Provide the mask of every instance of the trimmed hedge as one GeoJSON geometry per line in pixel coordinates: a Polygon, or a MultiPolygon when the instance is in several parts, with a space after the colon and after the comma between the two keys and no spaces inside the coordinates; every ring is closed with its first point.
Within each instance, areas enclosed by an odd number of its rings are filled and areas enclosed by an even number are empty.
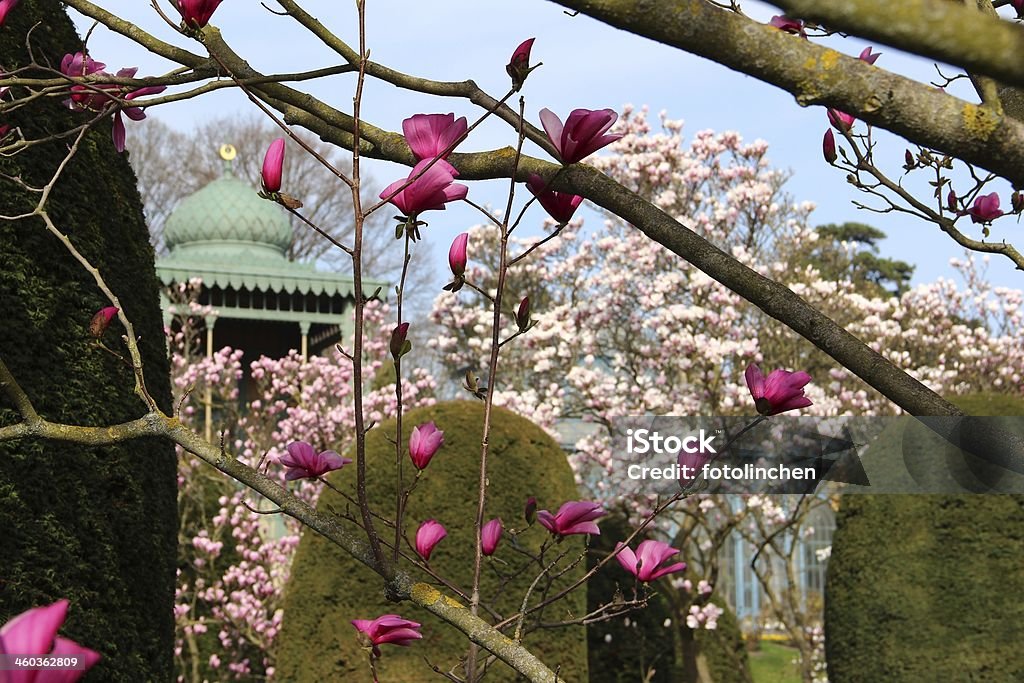
{"type": "MultiPolygon", "coordinates": [[[[1017,495],[849,495],[842,498],[828,571],[826,591],[826,648],[830,680],[849,683],[942,681],[946,683],[1001,683],[1024,680],[1024,659],[1019,655],[1024,636],[1024,574],[1020,568],[1024,552],[1024,497],[1017,495]]],[[[956,403],[972,414],[1024,416],[1024,400],[985,395],[958,399],[956,403]]],[[[1021,430],[1024,418],[1016,417],[1011,420],[1021,430]]]]}
{"type": "MultiPolygon", "coordinates": [[[[62,634],[100,652],[104,658],[84,679],[90,681],[171,681],[174,637],[173,603],[176,562],[176,459],[172,444],[145,440],[100,449],[27,439],[0,443],[0,526],[4,531],[0,580],[0,623],[29,608],[67,597],[72,605],[62,634]]],[[[108,304],[91,277],[38,219],[0,223],[0,356],[45,418],[74,424],[103,425],[138,418],[146,409],[134,395],[131,368],[94,345],[86,330],[96,310],[108,304]]],[[[104,275],[140,334],[149,388],[165,411],[171,407],[168,368],[153,257],[134,175],[125,157],[114,151],[108,122],[102,122],[84,141],[52,192],[49,208],[54,222],[104,275]]],[[[26,62],[25,34],[30,28],[34,56],[58,66],[64,54],[81,49],[81,40],[57,0],[21,0],[0,29],[0,64],[6,71],[26,62]]],[[[91,115],[75,115],[53,97],[4,115],[4,122],[20,127],[28,139],[38,139],[81,123],[91,115]]],[[[35,188],[46,184],[66,153],[68,140],[60,140],[0,159],[0,173],[19,177],[35,188]]],[[[38,197],[0,177],[0,214],[13,215],[31,211],[38,197]]],[[[0,396],[0,425],[9,425],[21,419],[0,396]]],[[[120,350],[119,325],[116,321],[104,339],[109,347],[120,350]]]]}
{"type": "MultiPolygon", "coordinates": [[[[282,630],[278,640],[277,677],[289,681],[361,680],[369,676],[367,655],[360,647],[350,620],[395,613],[423,623],[423,639],[409,647],[385,646],[377,668],[381,680],[409,683],[439,680],[423,659],[447,670],[467,653],[467,641],[462,634],[409,603],[395,605],[383,597],[381,579],[319,536],[308,531],[302,536],[286,591],[282,630]]],[[[422,520],[436,518],[449,533],[434,550],[430,566],[462,587],[471,586],[474,527],[483,408],[481,403],[458,401],[409,411],[403,420],[405,441],[414,426],[433,420],[445,435],[445,443],[426,470],[410,501],[406,516],[409,540],[422,520]]],[[[537,497],[540,507],[555,511],[562,502],[579,498],[565,455],[553,440],[537,426],[508,411],[497,408],[492,412],[487,519],[501,516],[506,527],[524,528],[523,505],[528,496],[537,497]]],[[[525,590],[536,574],[512,548],[507,533],[494,557],[483,567],[481,593],[506,615],[517,611],[525,590]],[[512,576],[502,586],[494,568],[512,576]]],[[[543,661],[570,680],[587,680],[586,630],[575,626],[534,631],[524,641],[543,661]]],[[[373,506],[392,519],[395,501],[393,423],[389,421],[372,430],[367,437],[368,496],[373,506]]],[[[542,613],[544,623],[583,615],[586,605],[585,589],[581,589],[542,613]]],[[[520,545],[536,550],[549,534],[536,524],[517,538],[520,545]]],[[[354,488],[354,465],[329,475],[331,482],[343,490],[354,488]]],[[[487,674],[487,681],[516,681],[515,671],[498,661],[487,674]]],[[[328,489],[318,502],[321,510],[353,508],[328,489]]],[[[581,536],[571,536],[553,550],[572,549],[571,558],[584,548],[581,536]]],[[[555,585],[564,585],[581,576],[586,568],[582,562],[555,585]]],[[[413,467],[407,463],[404,468],[408,482],[413,467]]]]}

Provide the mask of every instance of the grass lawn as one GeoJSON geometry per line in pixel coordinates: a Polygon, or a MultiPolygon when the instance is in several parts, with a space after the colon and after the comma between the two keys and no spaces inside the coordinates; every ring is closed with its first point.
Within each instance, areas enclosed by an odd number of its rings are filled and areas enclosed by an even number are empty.
{"type": "Polygon", "coordinates": [[[770,642],[762,641],[760,651],[749,653],[751,672],[754,683],[800,683],[800,679],[798,667],[793,661],[798,657],[795,649],[770,642]]]}

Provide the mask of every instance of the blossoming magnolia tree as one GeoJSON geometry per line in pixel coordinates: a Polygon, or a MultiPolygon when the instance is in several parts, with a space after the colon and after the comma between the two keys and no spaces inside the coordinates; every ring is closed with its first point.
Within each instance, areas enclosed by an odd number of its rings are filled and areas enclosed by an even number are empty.
{"type": "MultiPolygon", "coordinates": [[[[815,415],[890,414],[899,408],[802,341],[696,269],[676,266],[667,249],[637,235],[623,222],[611,216],[600,227],[586,232],[580,222],[552,229],[561,233],[508,272],[508,282],[535,301],[531,334],[504,356],[505,381],[495,400],[554,429],[563,418],[584,418],[598,428],[578,443],[571,459],[581,484],[606,505],[619,505],[626,493],[633,511],[646,511],[657,502],[615,465],[612,421],[630,415],[729,415],[750,412],[748,382],[734,368],[772,358],[830,380],[808,387],[815,415]]],[[[685,146],[681,122],[662,116],[660,128],[652,129],[645,111],[627,111],[619,129],[624,136],[592,163],[672,214],[683,216],[706,236],[760,272],[768,272],[843,323],[867,343],[946,395],[993,391],[1019,392],[1022,346],[1021,291],[990,287],[973,262],[959,263],[967,287],[947,281],[916,287],[897,298],[854,276],[853,254],[809,227],[810,204],[793,203],[784,193],[784,176],[768,166],[765,142],[744,143],[737,134],[701,131],[685,146]],[[834,276],[810,265],[812,252],[833,265],[834,276]]],[[[770,573],[774,560],[793,549],[768,543],[790,527],[801,533],[802,521],[828,500],[813,498],[790,510],[768,501],[740,507],[727,496],[711,496],[679,506],[658,525],[674,535],[690,564],[711,586],[718,582],[718,552],[734,528],[756,547],[767,544],[759,567],[770,573]]],[[[451,367],[482,367],[487,348],[477,332],[488,322],[479,305],[481,294],[464,289],[456,296],[440,293],[431,312],[439,334],[429,342],[451,367]]],[[[803,654],[805,680],[812,680],[820,654],[820,605],[807,613],[766,579],[765,587],[773,602],[771,619],[782,622],[803,654]]],[[[498,235],[492,227],[478,226],[456,241],[474,256],[460,277],[486,292],[494,288],[498,235]]],[[[709,597],[688,589],[679,594],[700,609],[709,597]]],[[[792,574],[797,559],[787,556],[782,566],[792,574]]],[[[537,240],[523,235],[519,240],[524,250],[537,240]]],[[[567,209],[558,220],[568,221],[574,213],[567,209]]]]}
{"type": "MultiPolygon", "coordinates": [[[[180,548],[181,559],[175,608],[177,628],[176,667],[185,680],[200,681],[212,675],[245,680],[255,675],[273,677],[273,646],[281,625],[281,590],[287,581],[301,525],[291,517],[275,516],[279,523],[255,512],[257,503],[249,493],[228,484],[181,451],[179,472],[180,548]]],[[[354,419],[353,404],[346,397],[353,383],[351,366],[317,356],[304,361],[294,353],[282,359],[261,358],[251,363],[246,405],[239,404],[240,382],[244,374],[240,351],[224,347],[206,358],[201,322],[216,311],[196,303],[200,281],[179,284],[172,297],[174,321],[169,333],[173,384],[183,401],[179,417],[186,423],[202,430],[203,402],[212,401],[219,439],[231,444],[241,461],[262,469],[277,482],[298,481],[294,494],[314,507],[322,487],[314,480],[324,473],[352,463],[328,448],[349,449],[354,419]]],[[[389,333],[384,328],[388,307],[375,304],[368,307],[363,384],[375,387],[363,399],[369,418],[377,422],[394,413],[397,401],[394,384],[381,380],[389,333]]],[[[417,368],[403,387],[403,406],[412,407],[433,403],[434,380],[417,368]]]]}
{"type": "MultiPolygon", "coordinates": [[[[708,316],[739,327],[745,313],[728,308],[733,294],[746,299],[811,341],[893,403],[910,412],[955,417],[958,409],[823,313],[812,291],[786,286],[782,272],[759,273],[744,262],[755,245],[712,244],[715,237],[684,227],[698,216],[664,208],[670,197],[644,199],[631,184],[581,161],[623,136],[610,131],[617,117],[610,109],[576,109],[563,118],[543,109],[539,128],[527,120],[523,98],[515,108],[507,103],[528,84],[533,40],[520,43],[506,66],[512,87],[497,99],[470,82],[439,83],[396,72],[370,60],[364,0],[359,0],[355,49],[292,0],[278,0],[279,8],[340,57],[346,65],[286,76],[256,73],[211,24],[219,0],[185,0],[154,7],[154,21],[164,20],[179,31],[174,42],[163,41],[87,0],[69,0],[66,5],[170,61],[167,75],[138,79],[132,67],[111,74],[85,50],[47,61],[28,48],[21,63],[4,66],[2,152],[29,155],[39,145],[67,143],[69,161],[83,144],[95,144],[91,129],[112,120],[112,145],[123,147],[125,118],[138,120],[148,107],[229,84],[239,88],[309,154],[298,126],[352,151],[351,173],[334,168],[340,187],[351,189],[355,226],[351,242],[334,244],[351,258],[356,296],[352,344],[311,372],[294,358],[284,364],[314,386],[332,361],[346,368],[337,378],[351,400],[351,418],[333,421],[334,429],[351,425],[348,438],[309,429],[319,414],[281,421],[248,452],[245,436],[210,444],[173,414],[160,409],[148,390],[135,330],[112,291],[75,242],[72,226],[59,226],[46,201],[65,164],[55,167],[32,212],[20,217],[38,219],[91,274],[117,314],[103,313],[91,327],[98,338],[123,330],[122,346],[114,350],[132,369],[141,417],[101,429],[60,424],[37,414],[17,379],[0,362],[0,384],[23,421],[0,428],[0,439],[39,437],[106,443],[147,436],[166,438],[259,494],[378,573],[387,597],[416,604],[467,635],[469,648],[447,674],[456,680],[478,681],[493,656],[534,682],[562,680],[518,641],[526,615],[560,596],[532,604],[528,593],[518,615],[491,614],[478,591],[483,556],[509,548],[487,514],[488,432],[492,405],[507,389],[501,356],[539,336],[543,298],[516,290],[512,268],[542,255],[559,230],[518,250],[512,236],[525,214],[514,190],[518,180],[562,227],[585,197],[693,264],[619,254],[634,265],[630,284],[645,289],[667,268],[677,267],[705,281],[708,316]],[[474,289],[487,312],[479,375],[470,371],[464,388],[484,401],[473,582],[460,589],[429,573],[426,560],[444,530],[428,525],[411,541],[404,506],[442,441],[443,425],[420,425],[408,445],[401,437],[403,410],[417,379],[402,362],[419,338],[404,309],[407,267],[399,281],[386,346],[374,346],[369,335],[370,292],[362,292],[364,220],[389,204],[399,211],[394,234],[408,256],[428,234],[426,222],[449,202],[468,200],[468,181],[497,177],[510,179],[509,202],[501,215],[480,209],[496,234],[494,288],[475,283],[466,258],[473,234],[450,247],[451,291],[474,289]],[[361,119],[363,85],[371,77],[414,91],[470,100],[480,109],[475,122],[445,114],[417,114],[406,119],[400,135],[361,119]],[[394,472],[367,472],[364,439],[374,423],[372,396],[363,383],[373,362],[394,364],[394,404],[379,404],[397,419],[394,472]],[[329,515],[310,506],[308,497],[281,482],[312,479],[341,466],[354,471],[350,514],[329,515]],[[33,140],[23,135],[17,123],[41,97],[60,97],[82,118],[80,127],[33,140]],[[352,110],[343,112],[296,90],[284,81],[354,72],[352,110]],[[397,161],[411,168],[368,206],[359,192],[364,155],[397,161]],[[504,120],[515,143],[509,150],[465,152],[466,138],[488,116],[504,120]],[[370,508],[365,485],[370,476],[394,476],[402,492],[391,511],[370,508]],[[555,162],[522,154],[527,137],[551,155],[555,162]],[[435,580],[464,601],[465,606],[428,583],[435,580]],[[351,464],[336,450],[350,443],[351,464]],[[735,294],[711,289],[712,278],[735,294]],[[312,433],[321,436],[315,443],[298,437],[312,433]],[[268,456],[252,464],[257,449],[268,456]]],[[[1019,181],[1021,124],[1002,114],[987,87],[981,106],[969,105],[877,69],[868,59],[844,58],[789,33],[786,26],[754,26],[735,2],[726,10],[716,3],[679,0],[678,7],[637,14],[633,2],[562,2],[599,18],[677,44],[794,90],[802,104],[821,102],[837,108],[832,124],[847,134],[854,116],[902,133],[916,141],[1019,181]],[[891,107],[863,89],[878,86],[891,94],[891,107]],[[849,79],[831,75],[840,61],[849,79]],[[929,111],[927,124],[911,112],[929,111]],[[742,37],[736,41],[707,38],[722,35],[742,37]],[[685,24],[661,19],[686,16],[685,24]]],[[[724,347],[705,349],[699,336],[690,341],[698,367],[686,376],[699,400],[715,399],[742,413],[739,371],[769,343],[734,337],[724,347]]],[[[637,529],[587,574],[591,575],[628,549],[639,562],[618,561],[640,581],[680,570],[680,563],[666,564],[676,549],[659,545],[632,549],[632,539],[686,493],[637,507],[637,529]]],[[[353,615],[352,626],[366,645],[368,666],[375,680],[383,645],[411,645],[420,637],[420,624],[404,615],[353,615]]],[[[556,539],[600,533],[601,501],[545,501],[535,520],[556,539]]],[[[763,385],[749,373],[747,406],[764,417],[803,404],[805,375],[795,382],[770,374],[763,385]]],[[[291,196],[283,167],[283,143],[273,144],[264,161],[262,196],[301,217],[302,197],[291,196]]],[[[967,54],[952,43],[940,56],[1015,84],[1022,80],[1016,62],[980,50],[967,54]]],[[[695,398],[670,394],[654,371],[644,369],[631,377],[657,405],[696,409],[695,398]]],[[[1004,21],[945,2],[959,27],[980,27],[998,37],[1013,29],[1004,21]]],[[[959,208],[986,223],[995,219],[998,205],[979,188],[953,196],[959,208]]],[[[586,361],[572,381],[567,373],[553,383],[576,381],[583,401],[599,408],[601,374],[586,361]]],[[[540,580],[581,556],[569,551],[546,557],[554,543],[545,543],[537,559],[540,580]]],[[[885,38],[887,25],[836,14],[837,27],[885,38]]],[[[19,10],[16,0],[3,0],[0,15],[5,32],[19,10]]],[[[213,560],[221,548],[211,539],[192,542],[213,560]]],[[[931,55],[937,40],[914,42],[912,33],[907,46],[931,55]]],[[[971,431],[973,421],[938,423],[936,429],[971,431]]],[[[757,188],[748,187],[753,217],[769,210],[754,203],[757,188]]],[[[238,505],[229,497],[217,519],[225,520],[238,505]]],[[[982,431],[978,437],[1001,443],[1003,435],[982,431]]],[[[257,591],[271,591],[275,577],[267,576],[257,591]]],[[[622,333],[647,321],[623,320],[622,333]]],[[[639,353],[653,341],[639,333],[639,353]]],[[[192,602],[181,598],[178,612],[186,614],[192,602]]],[[[757,155],[757,148],[737,150],[740,156],[757,155]]],[[[612,603],[595,618],[617,613],[612,603]]],[[[275,627],[263,614],[265,635],[275,627]]],[[[240,618],[224,611],[218,622],[240,618]]],[[[866,16],[873,4],[856,3],[866,16]]],[[[866,401],[856,395],[831,401],[866,401]]],[[[643,606],[643,594],[626,607],[643,606]]],[[[217,635],[230,640],[233,626],[217,635]]],[[[602,319],[612,332],[617,321],[602,319]]],[[[206,381],[224,380],[216,371],[206,381]]]]}

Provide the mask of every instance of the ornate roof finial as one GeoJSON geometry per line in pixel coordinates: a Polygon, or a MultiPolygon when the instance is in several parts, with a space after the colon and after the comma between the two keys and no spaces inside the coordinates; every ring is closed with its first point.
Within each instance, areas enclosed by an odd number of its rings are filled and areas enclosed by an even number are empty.
{"type": "Polygon", "coordinates": [[[219,150],[220,157],[224,160],[224,170],[223,174],[226,176],[233,176],[233,166],[232,161],[237,157],[237,150],[232,144],[222,144],[219,150]]]}

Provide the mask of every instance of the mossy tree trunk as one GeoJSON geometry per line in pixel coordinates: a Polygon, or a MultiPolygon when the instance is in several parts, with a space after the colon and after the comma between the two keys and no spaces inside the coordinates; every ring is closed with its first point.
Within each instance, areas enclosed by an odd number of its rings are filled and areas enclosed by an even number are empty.
{"type": "MultiPolygon", "coordinates": [[[[103,654],[103,660],[85,677],[91,681],[166,681],[172,678],[176,521],[175,453],[169,442],[137,441],[114,447],[88,448],[70,444],[25,440],[0,443],[0,526],[4,531],[0,584],[0,623],[23,610],[65,597],[72,603],[63,634],[103,654]]],[[[93,312],[108,304],[92,279],[38,219],[0,222],[0,355],[43,417],[72,424],[101,425],[133,419],[145,413],[145,406],[134,395],[131,368],[94,345],[86,330],[93,312]]],[[[48,206],[54,222],[101,271],[139,333],[150,391],[164,410],[170,409],[170,386],[152,252],[133,175],[126,158],[113,150],[108,120],[87,136],[55,188],[48,206]]],[[[8,71],[27,62],[26,32],[36,58],[58,66],[63,55],[83,47],[61,4],[55,0],[21,0],[0,29],[0,67],[8,71]]],[[[46,184],[67,152],[68,140],[58,140],[0,160],[0,172],[38,188],[46,184]]],[[[26,138],[35,139],[70,128],[90,115],[69,112],[57,98],[3,115],[4,122],[21,128],[26,138]]],[[[17,215],[33,209],[37,196],[0,177],[0,215],[17,215]]],[[[0,426],[20,420],[6,399],[0,397],[0,426]]],[[[116,320],[103,339],[110,348],[121,351],[120,328],[116,320]]]]}

